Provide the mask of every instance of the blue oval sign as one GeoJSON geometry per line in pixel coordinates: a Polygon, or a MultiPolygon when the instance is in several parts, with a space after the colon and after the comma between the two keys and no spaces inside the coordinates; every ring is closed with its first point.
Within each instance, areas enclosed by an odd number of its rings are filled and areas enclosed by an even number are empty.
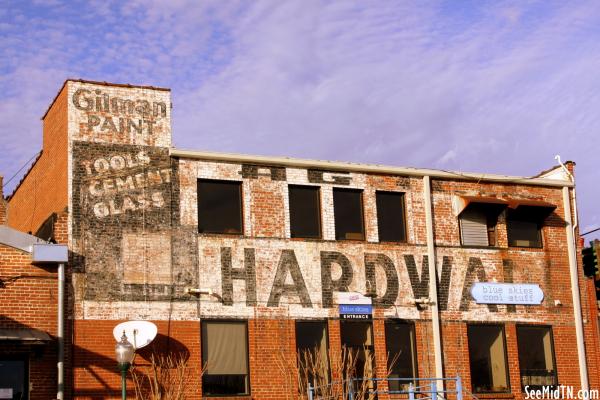
{"type": "Polygon", "coordinates": [[[526,305],[539,305],[543,301],[544,295],[539,285],[535,284],[498,283],[489,282],[478,282],[473,284],[470,291],[472,296],[476,303],[481,304],[503,304],[526,305]]]}

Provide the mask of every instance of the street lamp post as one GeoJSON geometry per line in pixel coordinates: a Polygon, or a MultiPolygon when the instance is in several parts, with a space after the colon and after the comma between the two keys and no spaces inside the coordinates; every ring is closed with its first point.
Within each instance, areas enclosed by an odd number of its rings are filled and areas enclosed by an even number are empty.
{"type": "Polygon", "coordinates": [[[122,391],[122,400],[126,400],[126,378],[127,372],[133,360],[135,353],[135,349],[133,345],[128,341],[124,330],[123,334],[120,340],[115,347],[116,357],[119,369],[121,371],[122,391]]]}

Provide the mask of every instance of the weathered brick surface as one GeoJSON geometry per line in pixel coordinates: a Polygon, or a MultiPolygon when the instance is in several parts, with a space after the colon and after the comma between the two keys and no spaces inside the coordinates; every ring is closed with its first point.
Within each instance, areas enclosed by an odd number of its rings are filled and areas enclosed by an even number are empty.
{"type": "Polygon", "coordinates": [[[0,175],[0,225],[5,225],[7,221],[6,210],[6,201],[5,201],[2,188],[3,184],[3,176],[0,175]]]}
{"type": "MultiPolygon", "coordinates": [[[[168,148],[171,143],[169,93],[162,90],[68,82],[64,107],[58,100],[48,114],[68,114],[69,201],[68,230],[56,236],[69,242],[74,257],[70,311],[75,319],[73,379],[75,398],[113,398],[119,380],[114,369],[112,327],[121,320],[144,319],[156,321],[160,334],[178,341],[188,351],[195,374],[191,398],[200,398],[200,321],[205,318],[248,319],[251,399],[293,399],[296,392],[294,319],[328,320],[331,359],[341,356],[337,291],[371,292],[376,306],[373,328],[377,376],[386,374],[385,318],[400,318],[415,322],[419,377],[435,375],[430,312],[428,307],[415,307],[414,299],[428,296],[429,284],[423,181],[420,177],[398,176],[171,157],[168,148]],[[243,203],[243,235],[198,234],[197,179],[234,180],[242,183],[243,203]],[[289,184],[314,185],[320,188],[322,240],[291,239],[287,189],[289,184]],[[363,189],[365,241],[335,241],[333,188],[363,189]],[[404,192],[406,213],[406,243],[379,243],[375,195],[378,190],[404,192]],[[183,293],[186,286],[212,290],[214,296],[193,297],[183,293]]],[[[579,386],[574,319],[561,188],[455,180],[432,180],[432,196],[445,374],[463,376],[466,388],[470,388],[467,323],[496,323],[505,325],[511,388],[510,397],[521,398],[516,331],[516,324],[543,324],[553,326],[559,383],[579,386]],[[495,196],[506,199],[543,200],[557,206],[543,227],[543,249],[508,247],[505,211],[498,218],[496,248],[461,247],[456,201],[458,196],[495,196]],[[468,290],[475,281],[538,283],[546,296],[541,306],[476,305],[468,290]]],[[[584,278],[580,267],[579,274],[590,381],[594,388],[600,387],[597,312],[589,279],[584,278]]],[[[66,219],[63,206],[58,220],[66,219]]],[[[32,184],[29,176],[21,187],[32,184]]],[[[153,348],[160,351],[162,341],[153,348]]]]}

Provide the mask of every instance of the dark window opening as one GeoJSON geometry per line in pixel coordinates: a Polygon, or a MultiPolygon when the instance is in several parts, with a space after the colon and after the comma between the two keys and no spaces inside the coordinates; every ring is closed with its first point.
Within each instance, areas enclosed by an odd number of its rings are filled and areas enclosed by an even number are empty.
{"type": "Polygon", "coordinates": [[[540,388],[543,386],[554,386],[558,385],[557,375],[555,365],[555,359],[552,334],[551,328],[547,327],[533,326],[517,326],[517,336],[521,381],[522,387],[529,386],[532,388],[540,388]]]}
{"type": "Polygon", "coordinates": [[[4,399],[25,400],[29,399],[29,388],[28,365],[28,361],[23,357],[22,359],[14,358],[6,358],[0,355],[0,398],[4,399]]]}
{"type": "Polygon", "coordinates": [[[376,194],[376,200],[379,242],[402,242],[406,241],[405,226],[404,197],[404,193],[390,192],[378,192],[376,194]]]}
{"type": "Polygon", "coordinates": [[[56,243],[54,235],[54,229],[57,219],[57,213],[52,213],[42,224],[38,230],[35,234],[35,236],[43,240],[47,241],[51,243],[56,243]]]}
{"type": "Polygon", "coordinates": [[[408,379],[413,379],[412,384],[416,386],[416,381],[413,380],[417,377],[416,371],[418,371],[416,363],[416,346],[414,324],[394,320],[385,322],[385,331],[386,347],[388,355],[388,371],[390,371],[389,389],[393,391],[407,391],[410,382],[407,380],[392,380],[397,378],[408,379]]]}
{"type": "Polygon", "coordinates": [[[483,203],[470,203],[459,216],[461,239],[462,245],[469,246],[497,246],[497,231],[496,229],[498,216],[504,208],[503,205],[483,203]]]}
{"type": "MultiPolygon", "coordinates": [[[[341,333],[341,342],[343,351],[347,351],[347,357],[351,357],[356,360],[353,376],[356,378],[374,378],[375,370],[375,361],[373,339],[372,324],[369,322],[341,321],[340,325],[341,333]]],[[[375,390],[374,381],[367,381],[365,389],[372,391],[375,390]]],[[[362,381],[355,381],[356,390],[358,391],[362,381]]]]}
{"type": "Polygon", "coordinates": [[[362,194],[362,190],[344,189],[333,188],[335,230],[337,240],[365,240],[364,230],[363,213],[362,194]]]}
{"type": "Polygon", "coordinates": [[[200,233],[211,233],[242,234],[242,219],[241,182],[206,180],[198,180],[198,229],[200,233]]]}
{"type": "Polygon", "coordinates": [[[247,327],[245,322],[224,322],[208,321],[202,323],[202,360],[205,371],[202,377],[202,389],[204,395],[242,395],[249,394],[247,327]]]}
{"type": "Polygon", "coordinates": [[[510,388],[508,375],[506,350],[504,330],[502,326],[486,325],[469,325],[467,330],[472,388],[473,393],[504,392],[509,392],[510,388]]]}
{"type": "Polygon", "coordinates": [[[308,382],[315,388],[324,387],[330,383],[330,373],[328,352],[327,323],[322,321],[298,321],[296,324],[296,346],[300,378],[300,393],[307,393],[308,382]]]}
{"type": "Polygon", "coordinates": [[[543,223],[546,217],[552,212],[552,208],[529,206],[520,206],[515,209],[509,209],[507,216],[507,226],[508,242],[509,246],[538,248],[542,248],[542,240],[541,231],[543,223]]]}
{"type": "Polygon", "coordinates": [[[289,206],[290,218],[291,238],[321,238],[321,225],[319,188],[312,186],[289,186],[289,206]]]}

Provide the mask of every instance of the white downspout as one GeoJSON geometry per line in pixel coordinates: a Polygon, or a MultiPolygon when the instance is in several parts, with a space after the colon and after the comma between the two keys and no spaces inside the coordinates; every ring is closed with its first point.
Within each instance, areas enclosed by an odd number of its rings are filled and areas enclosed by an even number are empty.
{"type": "MultiPolygon", "coordinates": [[[[423,193],[425,205],[426,226],[429,281],[429,300],[431,313],[433,337],[435,368],[436,378],[444,378],[443,374],[442,351],[438,301],[436,260],[435,255],[435,247],[433,229],[430,176],[423,176],[423,193]]],[[[444,382],[436,379],[437,392],[443,394],[444,382]]]]}
{"type": "Polygon", "coordinates": [[[587,362],[585,356],[585,348],[583,326],[579,285],[579,279],[577,265],[574,231],[571,214],[571,209],[570,192],[568,187],[563,187],[563,201],[565,213],[566,230],[567,238],[569,263],[571,286],[573,305],[575,320],[575,326],[580,377],[581,385],[581,389],[585,390],[589,389],[587,370],[587,362]]]}
{"type": "Polygon", "coordinates": [[[57,328],[58,350],[57,366],[58,370],[57,383],[57,400],[64,400],[64,299],[65,277],[65,263],[58,263],[58,315],[57,328]]]}

